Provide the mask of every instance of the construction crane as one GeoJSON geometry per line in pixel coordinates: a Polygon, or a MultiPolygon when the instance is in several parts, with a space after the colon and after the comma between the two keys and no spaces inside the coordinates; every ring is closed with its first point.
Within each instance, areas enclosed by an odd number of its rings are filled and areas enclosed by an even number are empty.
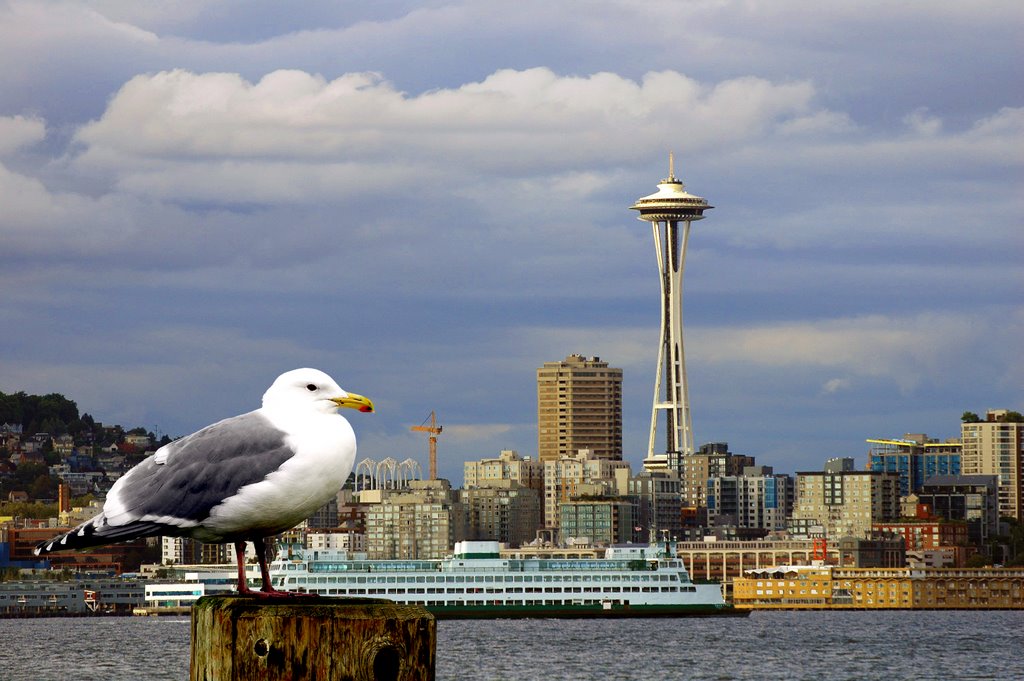
{"type": "Polygon", "coordinates": [[[426,425],[427,421],[426,418],[421,425],[410,427],[411,431],[429,432],[429,480],[437,480],[437,434],[442,433],[442,426],[438,425],[436,419],[436,413],[432,411],[429,417],[429,425],[426,425]]]}

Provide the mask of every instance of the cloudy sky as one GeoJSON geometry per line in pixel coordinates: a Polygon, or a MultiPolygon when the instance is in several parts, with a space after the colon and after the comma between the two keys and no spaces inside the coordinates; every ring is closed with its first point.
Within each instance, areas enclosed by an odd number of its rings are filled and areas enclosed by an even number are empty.
{"type": "Polygon", "coordinates": [[[574,353],[597,356],[624,370],[625,457],[636,464],[645,456],[657,347],[658,287],[651,232],[628,207],[666,175],[669,150],[688,189],[717,207],[694,227],[686,269],[685,325],[695,440],[720,441],[783,472],[815,469],[832,456],[866,457],[865,439],[923,432],[938,438],[957,436],[963,410],[1024,409],[1024,266],[1022,167],[1024,163],[1024,7],[1019,1],[814,3],[791,0],[589,0],[585,2],[446,0],[290,3],[232,0],[178,2],[9,0],[0,8],[0,391],[62,392],[99,420],[179,435],[253,407],[277,373],[300,366],[320,367],[378,404],[377,415],[352,414],[363,456],[426,459],[426,438],[410,431],[435,409],[444,428],[439,444],[441,473],[461,485],[463,462],[511,449],[536,454],[536,367],[574,353]]]}

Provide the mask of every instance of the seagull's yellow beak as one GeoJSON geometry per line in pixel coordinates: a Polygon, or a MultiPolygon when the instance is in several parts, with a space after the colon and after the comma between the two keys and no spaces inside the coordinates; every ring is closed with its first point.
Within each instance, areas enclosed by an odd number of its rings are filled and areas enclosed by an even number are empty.
{"type": "Polygon", "coordinates": [[[363,412],[374,412],[374,405],[370,399],[360,395],[349,393],[343,398],[332,398],[332,401],[340,407],[351,408],[363,412]]]}

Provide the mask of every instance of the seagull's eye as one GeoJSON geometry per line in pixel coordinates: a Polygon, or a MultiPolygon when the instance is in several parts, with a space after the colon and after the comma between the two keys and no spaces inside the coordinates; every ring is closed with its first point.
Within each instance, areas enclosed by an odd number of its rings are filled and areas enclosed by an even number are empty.
{"type": "Polygon", "coordinates": [[[317,391],[318,387],[314,384],[311,383],[306,386],[307,391],[313,392],[317,391]]]}

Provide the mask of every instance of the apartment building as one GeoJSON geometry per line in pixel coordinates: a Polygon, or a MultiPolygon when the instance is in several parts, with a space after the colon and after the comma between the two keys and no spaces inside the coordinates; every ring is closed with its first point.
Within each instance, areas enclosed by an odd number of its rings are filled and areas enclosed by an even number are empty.
{"type": "Polygon", "coordinates": [[[541,524],[541,496],[537,490],[520,484],[512,480],[491,480],[482,486],[468,487],[459,491],[460,500],[465,505],[468,519],[468,540],[496,541],[509,546],[519,546],[534,539],[541,524]]]}
{"type": "Polygon", "coordinates": [[[585,538],[595,545],[609,545],[639,540],[641,532],[636,524],[636,506],[634,502],[624,499],[588,499],[560,503],[558,507],[560,517],[559,528],[561,543],[567,543],[570,539],[585,538]]]}
{"type": "Polygon", "coordinates": [[[468,461],[464,463],[464,488],[484,487],[498,481],[511,481],[535,490],[541,495],[544,485],[544,467],[542,462],[528,457],[521,457],[516,450],[502,450],[497,458],[486,458],[475,461],[468,461]]]}
{"type": "Polygon", "coordinates": [[[560,518],[558,510],[559,504],[576,499],[580,496],[598,496],[612,494],[617,494],[615,471],[631,469],[628,462],[597,457],[591,450],[583,450],[544,462],[544,523],[546,528],[555,529],[559,527],[560,518]]]}
{"type": "Polygon", "coordinates": [[[984,421],[961,423],[962,456],[962,474],[967,475],[998,475],[998,510],[1000,515],[1024,521],[1024,474],[1024,423],[1010,420],[1011,412],[1004,410],[988,410],[984,421]]]}
{"type": "Polygon", "coordinates": [[[573,354],[558,362],[546,362],[537,372],[538,422],[538,457],[541,462],[553,461],[582,449],[589,449],[597,459],[622,460],[622,370],[611,367],[599,358],[573,354]]]}
{"type": "Polygon", "coordinates": [[[928,479],[937,475],[958,475],[961,471],[962,446],[960,440],[952,440],[944,442],[929,438],[924,434],[905,434],[902,439],[868,439],[869,448],[868,461],[870,470],[899,473],[900,479],[900,495],[904,496],[919,492],[928,479]]]}
{"type": "Polygon", "coordinates": [[[792,508],[793,492],[793,479],[788,475],[775,475],[770,466],[747,466],[739,476],[729,475],[708,478],[706,498],[709,525],[728,525],[748,529],[762,529],[768,532],[786,529],[786,524],[792,508]]]}
{"type": "Polygon", "coordinates": [[[728,449],[728,442],[704,443],[694,454],[682,457],[681,464],[681,489],[683,505],[692,507],[707,508],[707,499],[708,479],[717,477],[741,475],[744,468],[755,465],[754,457],[733,454],[728,449]]]}
{"type": "Polygon", "coordinates": [[[616,493],[621,497],[628,498],[634,502],[636,507],[636,525],[640,540],[649,539],[652,535],[657,538],[665,537],[679,537],[682,533],[682,522],[680,488],[680,478],[674,470],[654,471],[643,469],[634,477],[628,467],[614,470],[616,493]]]}
{"type": "Polygon", "coordinates": [[[893,520],[900,516],[899,477],[897,473],[873,471],[832,470],[816,472],[797,472],[796,495],[792,518],[795,524],[818,525],[824,528],[826,538],[837,539],[848,536],[860,538],[870,538],[873,524],[893,520]]]}
{"type": "Polygon", "coordinates": [[[970,544],[980,545],[998,530],[998,475],[959,475],[957,476],[933,476],[924,484],[920,493],[916,495],[917,503],[926,506],[930,513],[950,521],[964,521],[967,525],[970,544]]]}
{"type": "Polygon", "coordinates": [[[369,490],[369,494],[361,495],[360,500],[367,503],[365,514],[366,534],[366,551],[370,559],[440,559],[450,553],[456,541],[466,540],[468,533],[468,520],[466,507],[453,492],[448,481],[442,479],[430,481],[412,480],[404,490],[369,490]]]}

